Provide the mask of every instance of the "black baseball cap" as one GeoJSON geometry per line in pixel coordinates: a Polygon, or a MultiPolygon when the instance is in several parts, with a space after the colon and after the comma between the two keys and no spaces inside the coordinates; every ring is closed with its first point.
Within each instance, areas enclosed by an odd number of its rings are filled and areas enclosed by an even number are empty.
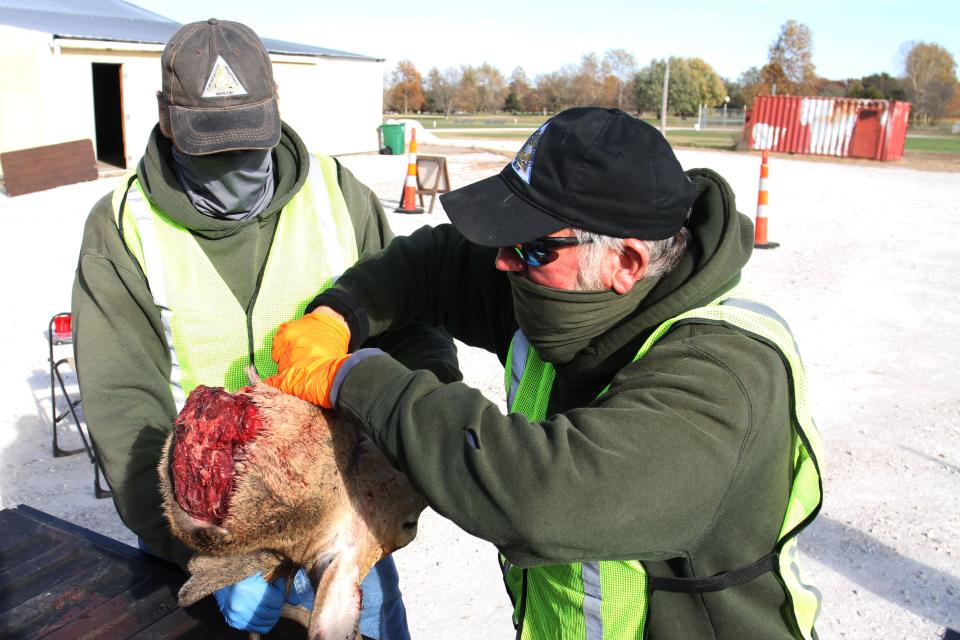
{"type": "Polygon", "coordinates": [[[584,107],[563,111],[545,123],[528,139],[515,158],[498,174],[441,196],[442,205],[455,227],[470,241],[485,246],[509,246],[571,227],[614,237],[653,240],[669,238],[680,230],[696,197],[697,189],[684,172],[671,147],[656,128],[618,109],[584,107]]]}
{"type": "Polygon", "coordinates": [[[240,23],[213,19],[187,24],[176,31],[166,45],[161,56],[162,76],[162,93],[170,115],[170,135],[178,150],[187,155],[204,155],[233,150],[271,149],[279,143],[281,126],[271,62],[262,41],[252,29],[240,23]]]}

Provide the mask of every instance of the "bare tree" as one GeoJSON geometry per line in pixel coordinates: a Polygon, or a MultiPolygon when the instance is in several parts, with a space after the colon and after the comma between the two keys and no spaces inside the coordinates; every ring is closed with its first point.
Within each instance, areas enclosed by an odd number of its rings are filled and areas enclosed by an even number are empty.
{"type": "Polygon", "coordinates": [[[495,67],[485,62],[476,70],[478,103],[478,110],[482,112],[494,112],[500,109],[502,105],[507,92],[507,83],[501,72],[495,67]]]}
{"type": "Polygon", "coordinates": [[[571,82],[571,88],[573,92],[573,101],[578,106],[599,105],[601,100],[602,85],[604,73],[596,53],[590,53],[582,56],[580,67],[572,73],[571,82]]]}
{"type": "Polygon", "coordinates": [[[935,43],[909,42],[900,47],[903,58],[904,76],[908,97],[914,104],[914,117],[922,123],[927,124],[942,117],[956,90],[957,81],[955,60],[947,50],[935,43]]]}
{"type": "Polygon", "coordinates": [[[477,112],[480,108],[480,93],[477,69],[469,65],[461,65],[460,80],[457,86],[455,94],[455,101],[458,108],[468,112],[477,112]]]}
{"type": "MultiPolygon", "coordinates": [[[[623,49],[610,49],[604,55],[604,60],[608,67],[612,76],[616,81],[616,107],[620,109],[624,109],[624,102],[625,94],[624,89],[633,79],[637,72],[637,63],[635,57],[623,49]]],[[[629,99],[630,94],[628,90],[626,97],[629,99]]]]}
{"type": "Polygon", "coordinates": [[[456,87],[460,79],[459,69],[449,68],[442,72],[434,66],[428,74],[426,85],[426,97],[428,106],[435,110],[443,112],[445,116],[449,117],[454,107],[454,102],[456,87]]]}
{"type": "Polygon", "coordinates": [[[533,91],[528,78],[522,67],[516,67],[510,77],[507,94],[504,104],[504,109],[511,112],[528,111],[533,111],[537,108],[533,99],[533,91]]]}
{"type": "Polygon", "coordinates": [[[570,66],[559,71],[538,75],[536,79],[537,92],[539,96],[540,106],[544,113],[551,112],[557,112],[567,108],[573,106],[570,66]]]}
{"type": "Polygon", "coordinates": [[[816,78],[815,67],[812,62],[813,44],[813,36],[809,27],[794,20],[789,20],[782,25],[775,41],[770,45],[768,53],[768,64],[765,68],[768,83],[777,85],[777,93],[794,93],[802,95],[812,93],[816,87],[816,78]]]}

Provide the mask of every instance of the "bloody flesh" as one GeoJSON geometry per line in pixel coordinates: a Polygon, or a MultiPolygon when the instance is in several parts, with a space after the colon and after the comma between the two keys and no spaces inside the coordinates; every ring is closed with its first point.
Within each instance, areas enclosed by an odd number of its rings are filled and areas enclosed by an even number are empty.
{"type": "Polygon", "coordinates": [[[246,445],[255,437],[262,424],[257,408],[244,388],[234,395],[221,388],[200,385],[191,392],[175,423],[175,434],[170,467],[176,501],[182,509],[197,519],[218,525],[222,524],[228,513],[229,503],[235,481],[235,461],[242,459],[246,445]]]}

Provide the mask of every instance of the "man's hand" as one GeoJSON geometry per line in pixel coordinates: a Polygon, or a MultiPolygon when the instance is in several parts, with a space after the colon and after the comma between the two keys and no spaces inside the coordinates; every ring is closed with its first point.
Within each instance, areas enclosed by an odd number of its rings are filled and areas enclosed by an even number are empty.
{"type": "Polygon", "coordinates": [[[332,408],[330,393],[337,371],[346,358],[351,333],[340,315],[326,307],[322,307],[297,320],[282,324],[273,339],[272,357],[278,363],[278,373],[264,382],[283,391],[325,408],[332,408]]]}
{"type": "Polygon", "coordinates": [[[286,582],[284,578],[280,578],[272,583],[267,583],[259,572],[235,584],[224,587],[214,592],[214,597],[227,624],[236,629],[265,634],[273,628],[279,619],[285,600],[286,582]]]}

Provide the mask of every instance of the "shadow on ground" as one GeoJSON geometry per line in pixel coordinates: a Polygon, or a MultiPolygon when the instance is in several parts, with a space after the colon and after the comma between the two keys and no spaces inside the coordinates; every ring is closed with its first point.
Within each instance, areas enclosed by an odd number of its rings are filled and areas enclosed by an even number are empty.
{"type": "Polygon", "coordinates": [[[906,556],[870,535],[836,520],[822,516],[799,537],[803,552],[855,583],[899,607],[942,626],[955,625],[960,614],[960,577],[951,574],[906,556]]]}

